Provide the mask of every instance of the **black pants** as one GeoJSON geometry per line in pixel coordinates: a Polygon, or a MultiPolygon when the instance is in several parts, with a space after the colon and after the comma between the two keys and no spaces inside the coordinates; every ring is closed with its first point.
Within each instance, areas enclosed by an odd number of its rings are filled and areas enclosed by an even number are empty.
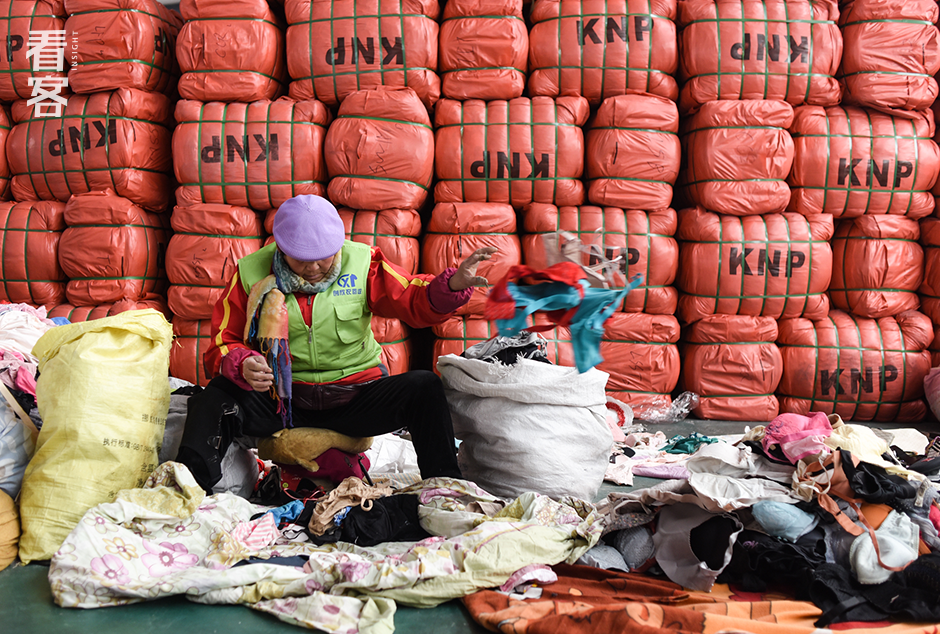
{"type": "MultiPolygon", "coordinates": [[[[354,437],[375,436],[407,427],[411,433],[422,477],[462,477],[457,464],[452,421],[440,378],[432,372],[419,370],[380,379],[365,385],[348,404],[325,410],[306,410],[294,407],[292,411],[292,426],[330,429],[354,437]]],[[[188,467],[200,485],[208,491],[221,479],[221,460],[235,437],[266,437],[283,428],[281,416],[276,412],[276,403],[267,393],[243,390],[225,377],[220,376],[213,379],[202,392],[189,399],[186,423],[177,460],[188,467]]]]}

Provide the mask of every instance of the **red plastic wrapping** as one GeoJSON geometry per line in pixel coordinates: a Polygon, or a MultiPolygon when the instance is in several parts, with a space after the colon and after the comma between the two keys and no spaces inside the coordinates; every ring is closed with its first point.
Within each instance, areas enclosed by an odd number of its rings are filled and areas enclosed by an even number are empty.
{"type": "Polygon", "coordinates": [[[676,236],[680,244],[677,286],[680,291],[678,314],[683,322],[690,323],[711,314],[759,315],[778,318],[804,316],[819,319],[829,313],[829,299],[826,293],[831,279],[832,253],[829,242],[834,230],[832,216],[826,215],[805,216],[790,213],[740,217],[715,214],[698,207],[679,211],[679,226],[676,236]]]}
{"type": "Polygon", "coordinates": [[[747,100],[743,101],[715,101],[704,104],[696,114],[682,122],[682,153],[684,166],[677,187],[690,202],[719,213],[740,216],[784,212],[791,196],[786,180],[793,162],[794,146],[788,128],[793,122],[793,108],[785,101],[747,100]]]}
{"type": "Polygon", "coordinates": [[[679,115],[675,103],[663,97],[648,95],[631,94],[606,98],[585,128],[585,170],[588,199],[592,204],[649,210],[667,209],[672,202],[673,188],[680,166],[679,115]]]}
{"type": "Polygon", "coordinates": [[[828,317],[819,320],[797,319],[780,320],[777,343],[783,356],[784,372],[777,392],[782,411],[803,414],[820,411],[839,414],[845,421],[916,422],[923,420],[928,410],[922,398],[924,378],[930,368],[930,353],[926,350],[934,335],[930,319],[916,311],[908,311],[896,316],[878,319],[858,318],[834,309],[828,317]]]}
{"type": "Polygon", "coordinates": [[[440,97],[440,81],[437,74],[439,27],[436,21],[441,10],[436,0],[285,0],[285,11],[289,26],[287,30],[287,65],[291,77],[290,96],[300,99],[316,98],[331,106],[341,102],[352,92],[379,86],[408,87],[414,90],[427,107],[431,107],[440,97]]]}
{"type": "Polygon", "coordinates": [[[932,367],[940,367],[940,325],[935,324],[934,329],[934,339],[929,349],[931,356],[931,361],[932,367]]]}
{"type": "Polygon", "coordinates": [[[151,211],[163,211],[168,207],[172,189],[170,172],[172,168],[170,100],[162,94],[126,88],[113,91],[70,96],[62,117],[36,117],[26,100],[16,102],[11,109],[15,124],[7,139],[6,152],[13,176],[12,193],[16,200],[58,200],[64,203],[74,194],[111,188],[118,194],[151,211]]]}
{"type": "Polygon", "coordinates": [[[536,0],[532,3],[529,60],[530,74],[528,87],[530,96],[582,95],[596,105],[606,98],[633,90],[659,95],[675,101],[678,95],[677,83],[673,77],[678,65],[676,26],[676,0],[536,0]]]}
{"type": "MultiPolygon", "coordinates": [[[[71,54],[67,49],[62,71],[33,71],[33,57],[27,58],[29,35],[29,31],[61,31],[65,29],[66,13],[62,0],[1,0],[0,5],[0,41],[3,45],[4,54],[0,55],[0,100],[7,102],[32,98],[33,87],[29,85],[29,79],[43,77],[63,79],[68,75],[71,54]]],[[[59,94],[66,96],[72,92],[68,87],[64,87],[59,94]]]]}
{"type": "Polygon", "coordinates": [[[174,338],[170,352],[169,371],[171,376],[188,381],[197,385],[205,386],[211,378],[206,375],[203,355],[211,344],[211,320],[188,320],[176,316],[172,322],[174,338]]]}
{"type": "Polygon", "coordinates": [[[680,77],[686,80],[680,95],[680,110],[686,112],[712,100],[781,99],[795,106],[801,104],[834,105],[840,102],[841,89],[835,77],[842,57],[842,36],[836,23],[839,13],[836,0],[678,0],[678,23],[680,30],[680,77]]]}
{"type": "Polygon", "coordinates": [[[179,94],[185,99],[201,101],[249,102],[277,98],[286,92],[287,84],[284,25],[274,14],[265,0],[182,0],[180,9],[186,21],[180,32],[176,49],[182,75],[179,81],[179,94]]]}
{"type": "Polygon", "coordinates": [[[65,203],[45,202],[0,203],[0,301],[15,303],[26,303],[50,307],[65,302],[66,277],[59,264],[59,246],[62,233],[66,227],[64,216],[65,203]]]}
{"type": "Polygon", "coordinates": [[[917,240],[921,237],[917,220],[898,216],[863,216],[855,219],[839,221],[831,243],[833,252],[832,277],[829,290],[833,306],[861,317],[877,318],[890,316],[919,308],[917,291],[924,279],[924,252],[917,240]]]}
{"type": "Polygon", "coordinates": [[[421,234],[421,219],[416,211],[408,209],[394,209],[379,211],[357,211],[343,208],[338,211],[345,225],[347,239],[372,246],[378,246],[390,262],[398,265],[411,274],[415,274],[419,271],[420,247],[418,238],[421,234]]]}
{"type": "MultiPolygon", "coordinates": [[[[678,261],[678,246],[674,238],[677,222],[676,212],[671,209],[649,212],[608,207],[556,207],[552,205],[533,203],[525,208],[523,214],[525,235],[521,238],[525,264],[536,269],[547,267],[543,235],[560,230],[577,235],[584,246],[596,246],[610,259],[622,257],[624,280],[638,273],[644,276],[642,284],[628,293],[620,308],[624,312],[639,312],[671,315],[675,313],[679,294],[672,285],[676,277],[678,261]]],[[[583,255],[583,265],[595,264],[587,253],[583,255]]]]}
{"type": "Polygon", "coordinates": [[[919,218],[930,214],[934,208],[934,200],[930,192],[940,172],[940,150],[932,138],[935,131],[933,112],[909,113],[903,118],[855,107],[825,108],[814,106],[796,108],[791,132],[795,149],[793,167],[790,175],[791,197],[789,210],[804,214],[830,213],[837,217],[854,217],[866,214],[893,214],[919,218]]]}
{"type": "Polygon", "coordinates": [[[840,5],[840,22],[844,45],[840,78],[844,89],[843,102],[879,108],[893,108],[905,110],[922,110],[930,107],[938,95],[938,85],[933,76],[940,70],[940,32],[935,25],[940,15],[936,0],[851,0],[840,5]]]}
{"type": "MultiPolygon", "coordinates": [[[[422,243],[421,272],[436,275],[441,273],[449,267],[456,267],[477,249],[495,245],[499,250],[491,259],[480,262],[477,274],[487,278],[492,286],[506,275],[512,266],[521,264],[522,256],[514,211],[509,205],[490,203],[439,203],[434,208],[422,243]]],[[[468,303],[456,311],[458,315],[482,315],[489,288],[477,287],[468,303]]]]}
{"type": "Polygon", "coordinates": [[[175,174],[180,185],[176,194],[179,204],[217,203],[251,207],[259,211],[275,208],[291,197],[303,194],[326,195],[327,172],[323,154],[324,141],[331,115],[324,105],[317,101],[295,101],[283,97],[275,101],[257,101],[253,103],[204,103],[187,100],[177,102],[176,117],[179,123],[174,131],[172,144],[175,174]]]}
{"type": "MultiPolygon", "coordinates": [[[[940,325],[940,218],[928,218],[920,221],[920,240],[924,253],[924,272],[923,281],[918,291],[920,295],[921,311],[931,318],[934,324],[940,325]]],[[[934,346],[940,349],[940,341],[936,341],[934,346]]]]}
{"type": "Polygon", "coordinates": [[[343,205],[356,209],[377,210],[397,208],[417,209],[424,205],[434,172],[434,134],[427,111],[413,90],[403,89],[363,90],[349,94],[339,107],[337,120],[331,125],[325,141],[326,162],[330,178],[329,199],[338,206],[343,205]]]}
{"type": "Polygon", "coordinates": [[[694,417],[710,420],[755,421],[771,421],[779,414],[779,402],[774,394],[782,377],[783,365],[781,353],[774,342],[778,335],[777,321],[769,317],[720,315],[712,315],[692,324],[683,332],[682,361],[684,388],[699,395],[700,401],[694,412],[694,417]]]}
{"type": "Polygon", "coordinates": [[[0,106],[0,201],[4,201],[9,200],[12,194],[10,186],[11,176],[10,168],[5,149],[7,139],[12,128],[12,124],[6,107],[0,106]]]}
{"type": "Polygon", "coordinates": [[[223,292],[225,284],[237,270],[237,260],[263,247],[263,219],[251,209],[219,204],[205,204],[188,207],[176,206],[170,220],[174,231],[167,250],[166,265],[167,276],[171,285],[167,297],[169,306],[174,315],[191,320],[210,319],[216,302],[223,292]]]}
{"type": "Polygon", "coordinates": [[[435,337],[433,351],[433,367],[436,373],[437,358],[449,354],[459,355],[471,346],[499,335],[495,322],[473,317],[451,317],[442,324],[431,327],[435,337]]]}
{"type": "Polygon", "coordinates": [[[161,298],[151,300],[138,301],[122,300],[112,304],[108,303],[95,306],[89,306],[77,307],[70,304],[60,304],[53,307],[49,310],[47,317],[51,318],[58,317],[64,317],[72,323],[83,322],[115,315],[132,310],[154,309],[161,312],[169,319],[170,313],[165,301],[161,298]]]}
{"type": "Polygon", "coordinates": [[[584,162],[584,144],[581,126],[586,122],[589,111],[588,101],[580,97],[534,97],[491,101],[471,100],[462,102],[446,99],[439,103],[435,112],[436,160],[435,164],[438,182],[435,188],[436,202],[505,202],[519,208],[533,201],[561,205],[578,205],[584,202],[584,189],[580,180],[584,162]]]}
{"type": "Polygon", "coordinates": [[[66,288],[67,301],[74,306],[92,306],[117,302],[123,299],[138,301],[158,298],[165,290],[167,285],[164,263],[169,237],[169,218],[148,212],[108,190],[73,196],[65,206],[64,217],[68,227],[63,232],[59,246],[59,262],[65,275],[70,278],[66,288]]]}
{"type": "Polygon", "coordinates": [[[65,64],[73,64],[68,74],[69,88],[76,93],[89,93],[113,90],[124,87],[159,92],[172,92],[175,88],[179,73],[176,61],[176,41],[182,22],[181,16],[155,0],[66,0],[65,7],[69,17],[64,26],[67,36],[65,64]]]}
{"type": "MultiPolygon", "coordinates": [[[[600,347],[600,353],[604,359],[596,368],[610,374],[606,388],[607,394],[632,406],[637,417],[647,408],[671,403],[670,395],[676,386],[680,373],[680,357],[677,345],[680,332],[679,324],[675,317],[666,315],[614,313],[604,325],[605,332],[600,347]]],[[[542,334],[550,341],[550,360],[558,365],[574,366],[574,356],[568,329],[560,327],[542,334]]],[[[544,315],[536,314],[535,324],[548,323],[544,315]]]]}
{"type": "Polygon", "coordinates": [[[440,32],[440,60],[441,90],[444,97],[455,99],[510,99],[520,97],[525,87],[529,41],[528,29],[522,15],[522,0],[450,0],[445,4],[440,32]]]}
{"type": "Polygon", "coordinates": [[[399,320],[379,317],[373,314],[371,321],[371,327],[376,340],[382,347],[381,361],[388,369],[390,375],[402,374],[410,370],[412,351],[409,328],[399,320]]]}

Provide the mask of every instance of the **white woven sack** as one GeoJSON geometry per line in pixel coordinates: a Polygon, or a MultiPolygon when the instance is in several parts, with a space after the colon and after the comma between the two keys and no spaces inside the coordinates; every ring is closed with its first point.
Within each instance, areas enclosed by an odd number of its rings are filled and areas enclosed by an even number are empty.
{"type": "Polygon", "coordinates": [[[580,374],[576,369],[523,359],[511,367],[447,354],[438,359],[437,368],[441,375],[453,420],[455,436],[461,440],[458,457],[463,476],[494,495],[511,498],[530,491],[558,498],[568,495],[592,502],[603,482],[613,441],[611,432],[606,423],[606,385],[608,374],[595,369],[580,374]]]}

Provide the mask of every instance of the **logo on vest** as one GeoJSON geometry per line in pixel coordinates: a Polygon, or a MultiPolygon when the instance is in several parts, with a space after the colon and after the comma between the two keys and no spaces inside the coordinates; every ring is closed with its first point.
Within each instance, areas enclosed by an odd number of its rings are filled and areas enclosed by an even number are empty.
{"type": "Polygon", "coordinates": [[[338,279],[337,284],[340,288],[333,291],[333,296],[352,295],[362,295],[362,288],[356,288],[357,276],[354,274],[345,274],[338,279]]]}

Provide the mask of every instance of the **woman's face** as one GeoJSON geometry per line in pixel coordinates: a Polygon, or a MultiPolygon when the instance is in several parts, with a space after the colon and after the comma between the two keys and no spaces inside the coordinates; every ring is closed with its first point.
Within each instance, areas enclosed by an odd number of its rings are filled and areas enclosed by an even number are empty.
{"type": "Polygon", "coordinates": [[[301,277],[307,282],[313,284],[322,280],[327,274],[331,268],[335,259],[335,255],[320,260],[310,261],[306,261],[298,260],[284,254],[284,258],[292,271],[301,277]]]}

